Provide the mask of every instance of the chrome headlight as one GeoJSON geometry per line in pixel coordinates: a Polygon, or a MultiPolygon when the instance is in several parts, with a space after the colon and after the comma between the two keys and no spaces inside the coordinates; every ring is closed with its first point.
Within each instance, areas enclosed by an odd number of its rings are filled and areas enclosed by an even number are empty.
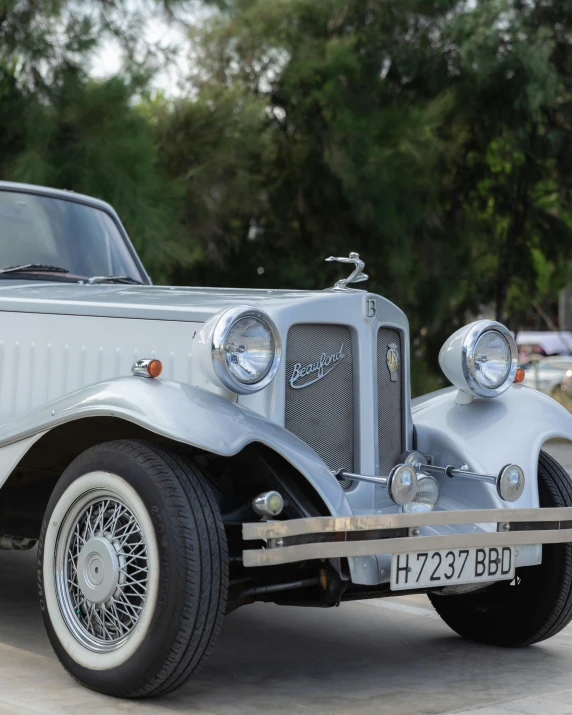
{"type": "Polygon", "coordinates": [[[399,505],[403,505],[408,503],[415,497],[417,490],[417,475],[414,468],[407,464],[401,464],[393,468],[388,479],[387,486],[389,495],[393,502],[399,505]]]}
{"type": "Polygon", "coordinates": [[[439,359],[442,370],[451,382],[462,391],[486,398],[496,397],[504,392],[514,380],[517,368],[517,348],[513,336],[505,326],[495,321],[481,320],[460,329],[446,341],[440,352],[439,359]]]}
{"type": "Polygon", "coordinates": [[[268,385],[274,377],[278,369],[281,353],[279,334],[272,320],[264,312],[245,306],[239,306],[225,312],[218,321],[213,333],[212,350],[213,365],[217,376],[226,388],[238,394],[248,394],[261,389],[268,385]]]}

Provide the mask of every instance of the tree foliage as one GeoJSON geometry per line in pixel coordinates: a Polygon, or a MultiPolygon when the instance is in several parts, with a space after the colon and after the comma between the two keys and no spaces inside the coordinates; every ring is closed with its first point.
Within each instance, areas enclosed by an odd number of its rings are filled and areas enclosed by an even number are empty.
{"type": "Polygon", "coordinates": [[[157,52],[141,50],[140,26],[146,12],[170,12],[178,3],[131,4],[125,0],[86,2],[0,0],[0,168],[4,177],[51,184],[102,196],[116,205],[156,279],[180,283],[323,289],[339,277],[339,268],[321,262],[327,255],[359,251],[367,261],[368,287],[392,299],[406,311],[411,323],[418,383],[429,383],[439,345],[460,324],[487,313],[517,329],[530,313],[531,300],[550,302],[571,278],[572,103],[572,0],[490,0],[485,3],[448,0],[209,0],[193,5],[207,7],[188,35],[194,68],[185,98],[149,97],[146,87],[159,62],[157,52]],[[97,82],[88,76],[88,60],[107,32],[122,41],[124,64],[120,76],[97,82]]]}
{"type": "MultiPolygon", "coordinates": [[[[128,226],[147,265],[160,278],[167,279],[173,264],[182,257],[188,259],[184,238],[175,219],[182,193],[181,188],[166,175],[160,173],[156,141],[152,125],[137,101],[150,76],[153,62],[150,58],[135,59],[137,38],[131,33],[121,33],[126,60],[122,75],[100,81],[92,81],[87,70],[95,50],[106,33],[116,34],[122,25],[128,2],[65,2],[61,0],[0,0],[0,123],[3,128],[0,138],[0,171],[2,178],[64,188],[97,196],[111,202],[117,209],[128,226]]],[[[140,14],[131,17],[132,28],[138,25],[140,14]]]]}
{"type": "Polygon", "coordinates": [[[204,260],[178,272],[179,280],[200,281],[206,269],[209,282],[269,286],[321,288],[331,283],[337,271],[320,263],[328,254],[357,250],[366,258],[371,288],[389,297],[406,310],[411,322],[418,357],[435,356],[442,340],[457,326],[486,311],[516,329],[530,310],[530,297],[553,299],[570,277],[570,132],[572,117],[570,103],[572,3],[507,0],[473,3],[450,0],[281,0],[227,0],[198,35],[202,42],[194,96],[176,106],[163,124],[163,130],[182,113],[197,120],[210,106],[220,119],[208,127],[217,147],[206,155],[188,154],[175,174],[187,184],[221,199],[204,221],[199,211],[191,230],[203,249],[204,260]],[[237,152],[246,175],[242,184],[236,164],[237,152]],[[239,207],[226,199],[227,191],[238,198],[239,207]]]}

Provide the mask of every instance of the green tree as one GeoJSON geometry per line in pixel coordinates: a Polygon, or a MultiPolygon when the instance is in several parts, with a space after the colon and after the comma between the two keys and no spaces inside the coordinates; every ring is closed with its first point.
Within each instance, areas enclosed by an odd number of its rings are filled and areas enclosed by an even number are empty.
{"type": "Polygon", "coordinates": [[[404,307],[410,319],[418,359],[435,358],[441,341],[460,324],[490,309],[515,329],[530,307],[530,299],[553,296],[570,275],[570,84],[571,3],[508,0],[472,3],[449,0],[286,0],[229,0],[213,3],[219,10],[198,33],[201,42],[192,98],[162,116],[162,137],[168,138],[170,122],[187,136],[192,151],[184,151],[175,173],[208,212],[194,211],[189,230],[199,238],[204,259],[177,274],[178,280],[207,280],[221,284],[321,288],[335,279],[337,270],[320,263],[326,255],[358,250],[366,257],[371,287],[404,307]],[[189,117],[218,116],[194,137],[177,123],[183,111],[189,117]],[[244,184],[240,180],[240,167],[246,170],[244,184]]]}
{"type": "Polygon", "coordinates": [[[136,30],[143,18],[140,10],[130,14],[129,30],[124,29],[123,13],[132,6],[126,2],[70,3],[61,1],[17,0],[0,0],[0,120],[3,130],[0,140],[0,174],[1,178],[60,187],[90,194],[109,201],[117,208],[146,264],[156,278],[166,280],[174,264],[191,258],[176,219],[182,194],[176,183],[160,172],[155,138],[151,121],[137,101],[147,85],[155,66],[154,57],[139,56],[136,30]],[[88,75],[90,61],[101,40],[111,33],[119,37],[126,59],[121,76],[95,82],[88,75]]]}
{"type": "Polygon", "coordinates": [[[448,125],[458,147],[452,164],[451,203],[464,214],[470,236],[474,237],[471,264],[475,274],[472,290],[494,303],[497,320],[518,320],[541,288],[538,254],[561,270],[552,273],[554,291],[570,278],[572,235],[569,211],[572,174],[569,156],[571,134],[570,61],[563,49],[568,42],[561,34],[560,22],[571,19],[563,15],[556,22],[551,4],[542,2],[523,3],[501,0],[480,5],[470,12],[459,15],[452,24],[449,34],[456,49],[451,59],[455,101],[448,125]]]}

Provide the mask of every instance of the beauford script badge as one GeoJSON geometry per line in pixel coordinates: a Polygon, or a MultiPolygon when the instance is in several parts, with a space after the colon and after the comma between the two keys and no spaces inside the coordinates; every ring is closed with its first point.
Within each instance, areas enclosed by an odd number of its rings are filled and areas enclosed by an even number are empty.
{"type": "Polygon", "coordinates": [[[390,373],[390,377],[391,381],[396,382],[398,378],[398,374],[400,363],[400,359],[398,346],[394,343],[389,343],[386,358],[387,365],[390,373]]]}
{"type": "Polygon", "coordinates": [[[333,261],[343,263],[354,264],[355,268],[353,272],[345,279],[340,280],[335,283],[334,289],[339,290],[347,289],[348,284],[352,283],[356,283],[368,280],[368,275],[363,272],[365,264],[360,258],[358,253],[354,252],[351,252],[348,258],[331,256],[325,259],[326,261],[331,262],[333,261]]]}
{"type": "Polygon", "coordinates": [[[344,345],[342,343],[338,351],[329,355],[324,352],[316,362],[312,362],[304,366],[299,361],[294,365],[292,373],[289,380],[290,386],[294,389],[302,389],[320,380],[330,373],[339,363],[345,356],[343,351],[344,345]],[[301,384],[297,384],[302,378],[311,376],[313,378],[301,384]]]}

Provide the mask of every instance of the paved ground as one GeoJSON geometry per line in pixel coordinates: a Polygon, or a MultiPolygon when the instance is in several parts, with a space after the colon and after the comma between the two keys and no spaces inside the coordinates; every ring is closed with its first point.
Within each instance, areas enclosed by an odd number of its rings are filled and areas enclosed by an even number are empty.
{"type": "MultiPolygon", "coordinates": [[[[169,698],[151,702],[120,702],[94,694],[75,684],[58,665],[45,636],[36,603],[34,554],[0,553],[0,714],[49,713],[81,715],[116,713],[204,713],[229,714],[300,713],[413,715],[419,713],[456,713],[490,715],[525,713],[572,715],[572,626],[547,643],[523,650],[512,651],[466,643],[452,634],[434,613],[425,597],[415,596],[353,604],[327,610],[278,608],[267,604],[247,607],[227,617],[217,646],[206,667],[192,683],[169,698]]],[[[572,470],[572,450],[556,444],[550,451],[572,470]]]]}

